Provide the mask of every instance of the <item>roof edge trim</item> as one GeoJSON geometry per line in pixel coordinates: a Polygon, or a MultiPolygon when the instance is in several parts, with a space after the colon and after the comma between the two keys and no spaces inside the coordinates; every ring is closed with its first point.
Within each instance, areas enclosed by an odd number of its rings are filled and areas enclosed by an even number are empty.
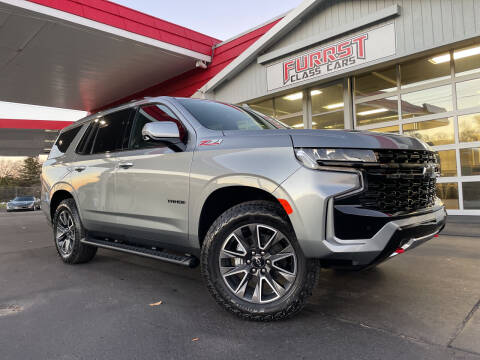
{"type": "Polygon", "coordinates": [[[60,130],[74,123],[74,121],[46,120],[42,120],[20,119],[0,119],[0,129],[21,129],[44,130],[60,130]]]}
{"type": "Polygon", "coordinates": [[[215,45],[214,44],[214,48],[220,47],[246,35],[259,29],[278,20],[285,17],[288,13],[290,13],[293,9],[276,16],[273,18],[262,23],[261,24],[242,32],[241,33],[234,36],[215,45]]]}
{"type": "MultiPolygon", "coordinates": [[[[196,92],[205,93],[213,90],[225,81],[231,78],[239,72],[246,66],[253,61],[258,54],[260,52],[272,44],[280,37],[293,28],[313,9],[318,5],[327,0],[306,0],[296,8],[288,13],[285,17],[276,24],[266,33],[238,57],[227,66],[199,90],[196,92]]],[[[197,97],[202,95],[196,94],[197,97]]]]}
{"type": "Polygon", "coordinates": [[[0,3],[4,3],[16,7],[35,12],[52,17],[78,25],[84,26],[103,32],[152,46],[163,50],[182,55],[198,60],[210,62],[212,57],[198,52],[175,45],[141,35],[125,30],[108,25],[73,14],[38,4],[23,0],[0,0],[0,3]]]}
{"type": "Polygon", "coordinates": [[[265,54],[258,57],[257,61],[259,64],[263,64],[314,45],[331,39],[344,34],[358,29],[383,20],[400,15],[400,6],[396,3],[395,5],[385,8],[367,16],[363,17],[352,23],[337,27],[319,36],[314,36],[299,42],[265,54]]]}

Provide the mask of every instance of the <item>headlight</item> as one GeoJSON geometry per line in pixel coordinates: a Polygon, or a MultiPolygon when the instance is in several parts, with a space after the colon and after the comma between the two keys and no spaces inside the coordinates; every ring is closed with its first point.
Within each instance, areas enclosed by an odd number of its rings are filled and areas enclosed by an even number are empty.
{"type": "Polygon", "coordinates": [[[352,166],[356,163],[374,163],[378,161],[375,153],[373,150],[363,149],[339,149],[317,148],[295,148],[295,154],[298,160],[305,166],[311,169],[317,169],[321,168],[321,165],[338,166],[352,166]]]}

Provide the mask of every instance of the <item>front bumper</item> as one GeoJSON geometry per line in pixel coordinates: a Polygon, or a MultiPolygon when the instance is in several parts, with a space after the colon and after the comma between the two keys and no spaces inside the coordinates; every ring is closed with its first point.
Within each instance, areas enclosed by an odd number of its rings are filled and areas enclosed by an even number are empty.
{"type": "Polygon", "coordinates": [[[327,238],[323,242],[330,252],[321,260],[325,266],[356,268],[365,268],[365,267],[378,264],[400,253],[414,248],[433,238],[444,229],[446,221],[446,212],[443,206],[438,206],[435,210],[419,215],[396,220],[386,223],[373,237],[366,239],[355,239],[343,240],[336,237],[334,233],[333,222],[333,208],[331,211],[327,225],[327,238]]]}
{"type": "MultiPolygon", "coordinates": [[[[325,266],[338,266],[363,268],[386,259],[400,247],[412,248],[432,238],[442,230],[445,224],[446,214],[444,207],[439,200],[428,212],[414,214],[400,218],[393,218],[367,237],[365,231],[358,231],[358,238],[343,239],[336,236],[335,232],[334,199],[340,195],[362,190],[362,180],[358,174],[342,172],[319,171],[301,168],[283,183],[273,194],[278,198],[287,199],[292,206],[294,212],[289,215],[299,243],[306,257],[320,259],[325,266]]],[[[344,223],[344,227],[355,227],[350,223],[344,223]]]]}
{"type": "Polygon", "coordinates": [[[6,210],[9,211],[15,211],[30,210],[34,209],[34,205],[33,204],[31,205],[23,205],[17,206],[11,205],[7,205],[6,210]]]}

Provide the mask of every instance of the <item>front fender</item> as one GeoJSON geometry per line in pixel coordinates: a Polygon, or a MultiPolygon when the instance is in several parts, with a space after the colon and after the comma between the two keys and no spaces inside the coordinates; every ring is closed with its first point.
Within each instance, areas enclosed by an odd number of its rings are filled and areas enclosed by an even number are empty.
{"type": "Polygon", "coordinates": [[[233,175],[220,176],[212,179],[205,185],[201,191],[190,199],[189,214],[189,241],[192,247],[198,247],[198,234],[199,222],[203,206],[210,195],[219,189],[236,186],[249,187],[265,191],[271,194],[279,187],[279,184],[267,178],[250,174],[237,174],[233,175]]]}

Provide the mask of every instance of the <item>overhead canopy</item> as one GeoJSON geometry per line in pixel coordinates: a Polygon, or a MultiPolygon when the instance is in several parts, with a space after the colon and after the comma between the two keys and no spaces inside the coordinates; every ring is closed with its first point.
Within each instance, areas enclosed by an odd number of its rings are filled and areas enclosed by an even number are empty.
{"type": "Polygon", "coordinates": [[[0,0],[0,101],[5,101],[91,111],[195,68],[198,60],[210,62],[211,48],[218,40],[134,11],[106,1],[97,1],[103,7],[94,9],[80,1],[72,2],[72,8],[59,10],[39,3],[64,4],[70,0],[60,2],[10,0],[0,0]]]}
{"type": "Polygon", "coordinates": [[[0,156],[30,156],[35,157],[41,154],[48,154],[49,151],[58,134],[58,132],[54,130],[24,129],[3,129],[0,132],[0,156]]]}

